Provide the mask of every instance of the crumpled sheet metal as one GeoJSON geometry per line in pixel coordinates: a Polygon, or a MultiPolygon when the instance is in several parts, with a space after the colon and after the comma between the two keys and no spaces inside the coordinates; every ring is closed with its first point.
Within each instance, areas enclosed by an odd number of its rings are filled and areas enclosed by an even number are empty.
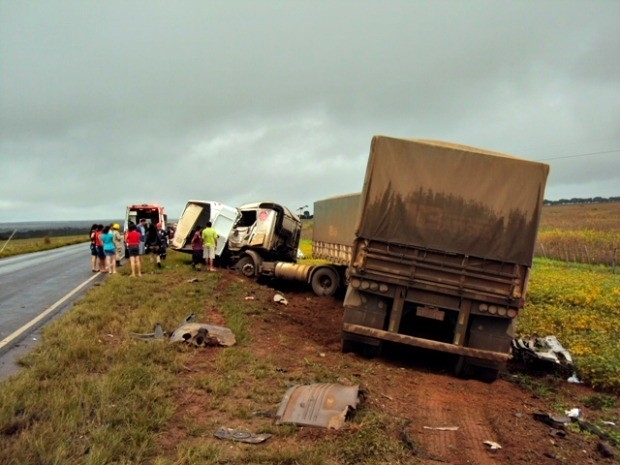
{"type": "Polygon", "coordinates": [[[565,349],[559,341],[556,336],[551,335],[543,337],[520,338],[512,341],[513,350],[527,354],[532,357],[541,361],[547,362],[569,368],[573,366],[573,360],[569,351],[565,349]]]}
{"type": "Polygon", "coordinates": [[[347,386],[335,383],[319,383],[303,386],[293,386],[285,394],[276,413],[276,424],[290,423],[302,426],[311,426],[338,429],[342,427],[350,410],[355,410],[359,402],[359,386],[347,386]]]}
{"type": "Polygon", "coordinates": [[[198,323],[186,323],[177,328],[170,337],[170,343],[180,342],[184,342],[197,347],[202,347],[218,345],[227,347],[235,344],[236,340],[234,334],[229,328],[224,327],[198,323]]]}

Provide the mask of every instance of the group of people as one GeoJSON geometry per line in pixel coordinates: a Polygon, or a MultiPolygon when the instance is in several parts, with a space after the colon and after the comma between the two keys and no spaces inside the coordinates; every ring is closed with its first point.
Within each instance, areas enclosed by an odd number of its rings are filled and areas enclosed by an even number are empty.
{"type": "Polygon", "coordinates": [[[200,270],[201,265],[205,264],[210,271],[215,271],[214,265],[215,251],[219,237],[216,231],[212,226],[212,222],[208,221],[204,230],[201,225],[196,226],[193,233],[191,242],[192,250],[192,267],[197,270],[200,270]]]}
{"type": "Polygon", "coordinates": [[[131,221],[124,235],[120,233],[120,227],[117,223],[107,226],[93,224],[90,230],[92,266],[92,272],[117,273],[117,267],[122,265],[121,261],[126,255],[129,259],[131,270],[131,276],[142,276],[142,265],[141,256],[148,253],[151,263],[154,259],[158,268],[162,268],[162,262],[166,257],[170,234],[168,230],[163,228],[161,223],[153,224],[142,218],[137,225],[131,221]]]}
{"type": "Polygon", "coordinates": [[[120,232],[120,225],[116,223],[111,225],[93,224],[90,233],[91,266],[92,272],[97,272],[116,273],[125,252],[124,241],[123,235],[120,232]]]}

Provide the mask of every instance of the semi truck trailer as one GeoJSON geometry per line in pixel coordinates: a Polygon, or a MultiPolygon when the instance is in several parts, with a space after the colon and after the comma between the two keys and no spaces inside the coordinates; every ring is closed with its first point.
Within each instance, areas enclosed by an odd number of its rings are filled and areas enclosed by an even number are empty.
{"type": "Polygon", "coordinates": [[[525,305],[527,288],[549,169],[548,165],[482,149],[438,141],[400,139],[377,135],[372,139],[351,249],[342,332],[343,351],[362,350],[368,353],[378,353],[385,341],[454,354],[456,373],[462,376],[474,375],[493,380],[508,359],[519,313],[525,305]]]}

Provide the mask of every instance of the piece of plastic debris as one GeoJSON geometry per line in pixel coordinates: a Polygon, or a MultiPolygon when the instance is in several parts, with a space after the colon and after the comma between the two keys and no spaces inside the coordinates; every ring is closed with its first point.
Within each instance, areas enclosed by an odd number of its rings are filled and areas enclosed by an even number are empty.
{"type": "Polygon", "coordinates": [[[496,442],[487,440],[488,441],[484,441],[484,444],[488,446],[490,450],[498,450],[502,448],[502,446],[496,442]]]}
{"type": "Polygon", "coordinates": [[[187,282],[190,283],[199,282],[199,279],[197,278],[190,278],[192,279],[188,279],[187,282]]]}
{"type": "Polygon", "coordinates": [[[253,296],[246,296],[245,299],[247,301],[253,300],[256,298],[253,296]]]}
{"type": "Polygon", "coordinates": [[[618,425],[614,422],[610,421],[604,421],[601,423],[605,426],[615,427],[618,425]]]}
{"type": "Polygon", "coordinates": [[[256,444],[261,443],[272,437],[272,434],[265,433],[259,434],[252,433],[244,430],[228,428],[221,426],[214,434],[216,438],[237,441],[252,444],[256,444]]]}
{"type": "Polygon", "coordinates": [[[281,294],[278,293],[274,295],[273,300],[276,303],[278,303],[283,305],[287,305],[288,303],[287,299],[281,294]]]}
{"type": "Polygon", "coordinates": [[[581,410],[578,408],[573,408],[569,410],[564,411],[566,412],[565,413],[568,417],[572,419],[581,417],[581,410]]]}
{"type": "Polygon", "coordinates": [[[423,428],[428,430],[447,431],[456,431],[460,428],[457,426],[442,426],[436,427],[424,426],[423,428]]]}
{"type": "Polygon", "coordinates": [[[578,378],[576,374],[572,374],[567,380],[567,382],[572,383],[578,384],[582,384],[582,381],[578,378]]]}

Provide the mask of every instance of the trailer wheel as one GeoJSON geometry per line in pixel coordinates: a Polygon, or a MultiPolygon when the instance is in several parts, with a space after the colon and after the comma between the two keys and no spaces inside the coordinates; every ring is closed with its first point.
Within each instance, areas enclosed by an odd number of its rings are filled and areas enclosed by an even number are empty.
{"type": "Polygon", "coordinates": [[[337,271],[329,267],[320,267],[312,273],[311,282],[312,289],[317,296],[333,296],[339,287],[340,283],[340,279],[337,271]]]}
{"type": "Polygon", "coordinates": [[[237,264],[236,268],[245,276],[249,278],[254,278],[256,275],[256,265],[253,259],[250,255],[245,255],[240,258],[237,264]]]}

